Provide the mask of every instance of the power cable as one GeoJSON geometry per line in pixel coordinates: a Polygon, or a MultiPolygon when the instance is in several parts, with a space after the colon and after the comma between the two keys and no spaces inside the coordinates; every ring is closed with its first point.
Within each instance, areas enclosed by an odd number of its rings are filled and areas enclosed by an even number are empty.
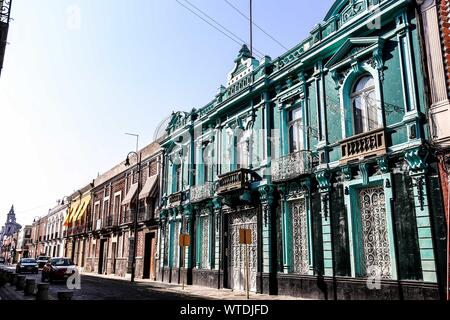
{"type": "MultiPolygon", "coordinates": [[[[221,33],[228,37],[228,38],[241,46],[243,43],[247,43],[244,40],[222,25],[214,19],[194,5],[190,2],[186,0],[184,1],[186,2],[195,9],[200,12],[209,19],[226,31],[227,32],[225,32],[212,23],[208,21],[193,10],[178,0],[176,0],[176,2],[205,22],[221,33]],[[228,32],[229,34],[225,33],[228,32]]],[[[261,58],[265,55],[262,52],[254,48],[254,51],[260,53],[255,55],[259,58],[261,58]]]]}
{"type": "MultiPolygon", "coordinates": [[[[252,20],[252,24],[258,28],[258,29],[275,42],[279,45],[284,49],[288,51],[289,49],[280,42],[274,37],[267,32],[254,22],[252,20]]],[[[250,18],[239,9],[235,6],[229,1],[228,0],[224,0],[225,2],[242,16],[249,21],[250,21],[250,18]]]]}

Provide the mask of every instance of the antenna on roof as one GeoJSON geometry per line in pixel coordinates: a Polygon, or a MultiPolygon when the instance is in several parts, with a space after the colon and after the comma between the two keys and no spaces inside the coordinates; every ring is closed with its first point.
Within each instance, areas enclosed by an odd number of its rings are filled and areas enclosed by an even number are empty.
{"type": "Polygon", "coordinates": [[[253,15],[252,4],[252,0],[249,0],[250,4],[250,53],[253,58],[253,15]]]}

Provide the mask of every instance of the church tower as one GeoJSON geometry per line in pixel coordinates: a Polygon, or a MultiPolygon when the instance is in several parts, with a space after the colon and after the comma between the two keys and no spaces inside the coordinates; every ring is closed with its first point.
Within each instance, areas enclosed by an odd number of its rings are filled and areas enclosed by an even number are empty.
{"type": "Polygon", "coordinates": [[[8,214],[7,215],[7,219],[4,228],[3,235],[7,236],[12,234],[21,229],[21,225],[20,225],[16,222],[16,218],[14,210],[14,206],[12,204],[12,206],[8,214]]]}

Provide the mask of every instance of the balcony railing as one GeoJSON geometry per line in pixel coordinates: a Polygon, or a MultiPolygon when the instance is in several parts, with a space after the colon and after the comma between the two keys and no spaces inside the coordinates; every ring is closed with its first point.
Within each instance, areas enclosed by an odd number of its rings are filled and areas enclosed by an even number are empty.
{"type": "Polygon", "coordinates": [[[249,189],[250,183],[259,180],[261,180],[254,171],[247,169],[240,169],[235,171],[227,173],[223,175],[219,176],[219,182],[217,192],[219,195],[239,190],[249,189]]]}
{"type": "Polygon", "coordinates": [[[134,222],[135,212],[135,210],[133,209],[129,209],[122,215],[121,224],[126,224],[134,222]]]}
{"type": "Polygon", "coordinates": [[[190,192],[191,202],[198,202],[207,199],[212,198],[214,195],[214,184],[210,182],[206,182],[205,184],[192,187],[190,192]]]}
{"type": "Polygon", "coordinates": [[[312,161],[311,160],[311,153],[308,151],[299,151],[279,158],[272,161],[271,165],[272,181],[279,182],[288,180],[304,175],[310,174],[311,172],[312,161]]]}
{"type": "Polygon", "coordinates": [[[176,192],[178,193],[171,194],[168,198],[168,202],[169,206],[179,206],[181,204],[182,198],[182,193],[180,192],[176,192]]]}
{"type": "Polygon", "coordinates": [[[113,216],[108,216],[106,219],[106,227],[111,227],[113,226],[114,218],[113,216]]]}
{"type": "Polygon", "coordinates": [[[341,141],[341,149],[342,157],[340,162],[343,163],[360,160],[385,154],[386,152],[385,134],[383,128],[375,130],[355,136],[345,140],[341,141]]]}
{"type": "Polygon", "coordinates": [[[151,210],[150,212],[150,207],[149,207],[140,208],[140,209],[138,213],[138,222],[142,222],[150,220],[152,217],[151,210]]]}

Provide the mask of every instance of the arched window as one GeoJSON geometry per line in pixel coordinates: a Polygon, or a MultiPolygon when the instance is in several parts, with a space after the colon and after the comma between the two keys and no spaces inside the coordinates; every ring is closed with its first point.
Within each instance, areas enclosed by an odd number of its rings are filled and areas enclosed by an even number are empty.
{"type": "Polygon", "coordinates": [[[377,108],[375,90],[375,85],[373,77],[369,75],[361,76],[354,86],[351,95],[352,110],[353,118],[353,128],[354,134],[358,134],[376,129],[379,125],[377,108]]]}

